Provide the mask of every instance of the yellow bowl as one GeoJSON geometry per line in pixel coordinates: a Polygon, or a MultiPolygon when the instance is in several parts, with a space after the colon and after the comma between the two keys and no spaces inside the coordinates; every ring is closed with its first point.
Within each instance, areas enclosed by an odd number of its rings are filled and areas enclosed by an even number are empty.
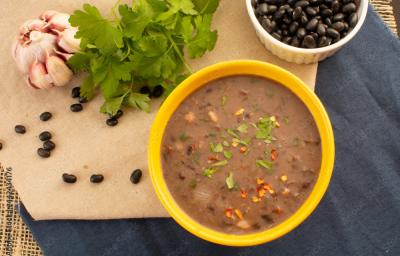
{"type": "Polygon", "coordinates": [[[334,139],[331,124],[325,109],[315,94],[301,80],[291,73],[274,65],[257,61],[240,60],[219,63],[205,68],[190,76],[177,87],[169,96],[162,105],[156,117],[151,130],[148,152],[148,158],[149,170],[153,186],[160,201],[175,221],[191,233],[201,238],[215,243],[232,246],[246,246],[255,245],[271,241],[285,235],[305,220],[317,206],[327,189],[331,176],[334,163],[334,139]],[[213,80],[231,75],[253,75],[273,80],[286,87],[299,97],[311,113],[317,125],[321,139],[322,156],[320,173],[312,192],[302,206],[289,218],[275,227],[260,232],[243,235],[232,235],[216,231],[200,224],[185,213],[175,201],[168,189],[163,176],[161,156],[162,139],[166,125],[174,112],[187,96],[202,86],[213,80]]]}

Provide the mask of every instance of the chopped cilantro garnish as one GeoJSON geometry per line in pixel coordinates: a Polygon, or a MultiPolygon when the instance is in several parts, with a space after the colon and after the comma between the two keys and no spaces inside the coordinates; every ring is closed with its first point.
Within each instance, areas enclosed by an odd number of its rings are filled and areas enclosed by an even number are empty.
{"type": "Polygon", "coordinates": [[[210,143],[211,152],[212,151],[216,153],[219,153],[223,151],[223,147],[221,143],[213,144],[215,143],[210,143]]]}
{"type": "Polygon", "coordinates": [[[235,181],[233,175],[233,173],[231,172],[229,172],[229,176],[226,179],[226,184],[228,188],[229,189],[233,189],[235,186],[235,181]]]}
{"type": "Polygon", "coordinates": [[[247,133],[248,127],[248,125],[244,123],[243,123],[236,129],[241,133],[247,133]]]}
{"type": "Polygon", "coordinates": [[[248,146],[250,142],[250,139],[246,139],[242,140],[242,139],[233,138],[232,141],[239,144],[246,146],[248,146]]]}
{"type": "Polygon", "coordinates": [[[232,129],[229,128],[226,130],[228,134],[235,138],[238,138],[239,140],[240,136],[232,129]]]}
{"type": "Polygon", "coordinates": [[[224,106],[225,105],[227,100],[227,96],[223,95],[221,98],[221,105],[224,106]]]}
{"type": "Polygon", "coordinates": [[[271,162],[267,160],[256,160],[256,164],[258,167],[262,167],[268,170],[271,170],[272,168],[272,164],[273,166],[272,162],[271,162]]]}
{"type": "Polygon", "coordinates": [[[257,128],[258,128],[256,135],[256,138],[259,139],[266,139],[271,140],[272,138],[272,129],[275,128],[276,124],[276,122],[270,119],[272,118],[268,117],[263,117],[265,118],[260,118],[260,119],[257,124],[257,128]]]}
{"type": "Polygon", "coordinates": [[[217,170],[213,168],[207,168],[203,171],[203,175],[209,178],[211,178],[213,174],[217,172],[217,170]]]}
{"type": "Polygon", "coordinates": [[[230,159],[231,159],[233,155],[230,151],[226,151],[226,149],[223,153],[225,157],[225,158],[230,159]]]}
{"type": "Polygon", "coordinates": [[[181,132],[179,139],[183,142],[187,140],[188,138],[189,140],[189,136],[184,132],[182,134],[181,132]]]}
{"type": "Polygon", "coordinates": [[[223,141],[222,145],[223,143],[223,146],[228,147],[231,145],[226,141],[223,141]]]}
{"type": "Polygon", "coordinates": [[[224,166],[228,164],[228,161],[227,160],[224,160],[217,162],[211,165],[211,166],[216,167],[220,167],[224,166]]]}

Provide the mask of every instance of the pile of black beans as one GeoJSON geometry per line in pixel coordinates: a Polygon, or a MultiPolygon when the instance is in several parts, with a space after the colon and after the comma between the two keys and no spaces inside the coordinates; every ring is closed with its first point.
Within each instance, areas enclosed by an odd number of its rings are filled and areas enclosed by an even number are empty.
{"type": "Polygon", "coordinates": [[[328,46],[337,42],[348,34],[356,25],[358,21],[358,16],[356,12],[360,0],[252,0],[252,4],[254,8],[256,17],[264,29],[275,38],[284,43],[295,47],[308,48],[315,48],[328,46]]]}

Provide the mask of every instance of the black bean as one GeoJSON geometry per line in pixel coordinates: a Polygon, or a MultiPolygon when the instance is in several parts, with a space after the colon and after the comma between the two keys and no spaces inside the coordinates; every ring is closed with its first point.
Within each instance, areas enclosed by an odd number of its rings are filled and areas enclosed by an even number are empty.
{"type": "Polygon", "coordinates": [[[330,9],[323,9],[320,13],[322,17],[331,17],[333,14],[332,10],[330,9]]]}
{"type": "Polygon", "coordinates": [[[336,22],[332,24],[332,28],[339,32],[341,32],[344,28],[344,23],[342,22],[336,22]]]}
{"type": "Polygon", "coordinates": [[[342,8],[342,12],[346,14],[351,14],[349,13],[355,12],[357,7],[356,6],[354,3],[347,3],[349,4],[345,4],[342,8]]]}
{"type": "Polygon", "coordinates": [[[296,0],[287,0],[287,3],[291,6],[292,6],[298,1],[296,0]]]}
{"type": "Polygon", "coordinates": [[[285,4],[283,5],[278,9],[282,10],[286,10],[285,11],[291,8],[289,4],[285,4]]]}
{"type": "Polygon", "coordinates": [[[267,12],[268,14],[272,14],[278,10],[278,7],[275,5],[268,5],[267,12]]]}
{"type": "Polygon", "coordinates": [[[90,181],[92,183],[100,183],[104,180],[104,176],[100,174],[93,174],[92,176],[91,174],[90,181]]]}
{"type": "Polygon", "coordinates": [[[118,123],[118,119],[113,117],[110,118],[109,117],[106,121],[106,124],[111,127],[114,126],[116,126],[118,123]]]}
{"type": "Polygon", "coordinates": [[[328,41],[326,36],[322,36],[322,38],[321,36],[318,43],[318,47],[321,47],[328,46],[328,41]]]}
{"type": "Polygon", "coordinates": [[[358,21],[358,17],[357,13],[353,13],[349,16],[348,21],[348,23],[350,27],[350,28],[354,28],[356,25],[358,21]]]}
{"type": "Polygon", "coordinates": [[[45,158],[51,157],[50,156],[50,151],[43,148],[39,148],[38,150],[37,148],[37,153],[40,157],[45,158]]]}
{"type": "Polygon", "coordinates": [[[328,18],[326,18],[323,20],[325,24],[329,27],[333,24],[332,23],[331,19],[327,17],[328,18]]]}
{"type": "Polygon", "coordinates": [[[302,46],[306,48],[315,48],[317,46],[314,38],[310,35],[306,35],[303,40],[302,46]]]}
{"type": "Polygon", "coordinates": [[[272,33],[273,31],[271,20],[267,18],[264,18],[261,23],[262,26],[268,33],[272,33]]]}
{"type": "Polygon", "coordinates": [[[345,17],[346,16],[342,13],[338,13],[334,15],[332,19],[334,23],[335,22],[338,21],[343,21],[345,17]]]}
{"type": "Polygon", "coordinates": [[[64,173],[63,175],[62,173],[62,178],[64,182],[69,183],[75,183],[77,181],[77,177],[75,175],[64,173]]]}
{"type": "Polygon", "coordinates": [[[122,110],[118,110],[117,112],[113,117],[117,119],[118,119],[123,116],[123,111],[122,110]]]}
{"type": "Polygon", "coordinates": [[[39,116],[41,117],[39,117],[41,121],[47,121],[51,119],[52,118],[52,114],[49,112],[44,112],[39,116]]]}
{"type": "Polygon", "coordinates": [[[275,32],[271,34],[274,38],[280,41],[281,41],[281,35],[279,33],[275,32]]]}
{"type": "Polygon", "coordinates": [[[310,34],[314,39],[317,43],[317,40],[318,42],[319,36],[317,33],[313,32],[310,33],[310,34]]]}
{"type": "Polygon", "coordinates": [[[310,31],[314,31],[316,28],[318,24],[318,20],[314,18],[315,19],[310,20],[308,23],[307,22],[306,29],[310,31]]]}
{"type": "Polygon", "coordinates": [[[273,20],[271,21],[271,25],[270,29],[272,29],[272,31],[275,31],[277,27],[277,22],[273,20]]]}
{"type": "Polygon", "coordinates": [[[284,23],[283,25],[285,25],[285,24],[288,25],[290,24],[292,20],[288,17],[284,17],[282,20],[283,24],[284,23]]]}
{"type": "Polygon", "coordinates": [[[286,12],[289,16],[290,15],[293,13],[293,8],[288,8],[287,10],[286,8],[286,12]]]}
{"type": "Polygon", "coordinates": [[[259,15],[262,15],[267,14],[268,10],[268,5],[266,3],[262,3],[258,5],[256,9],[256,13],[259,15]]]}
{"type": "Polygon", "coordinates": [[[339,32],[332,28],[328,28],[326,31],[327,35],[333,38],[334,39],[339,38],[340,36],[339,32]]]}
{"type": "Polygon", "coordinates": [[[296,21],[295,21],[289,26],[289,30],[290,34],[295,34],[299,26],[298,22],[296,21]]]}
{"type": "Polygon", "coordinates": [[[3,145],[0,141],[0,150],[2,150],[3,146],[3,145]]]}
{"type": "Polygon", "coordinates": [[[318,16],[313,17],[319,21],[321,20],[321,16],[320,15],[316,15],[318,16]]]}
{"type": "Polygon", "coordinates": [[[162,96],[163,92],[164,92],[164,88],[160,85],[158,85],[154,87],[152,92],[151,95],[154,98],[160,98],[158,97],[162,96]]]}
{"type": "Polygon", "coordinates": [[[301,39],[306,35],[306,31],[305,28],[299,28],[297,31],[297,36],[300,40],[301,39]]]}
{"type": "Polygon", "coordinates": [[[150,95],[151,91],[149,87],[148,86],[145,86],[141,87],[139,91],[140,91],[141,95],[142,94],[150,95]]]}
{"type": "Polygon", "coordinates": [[[134,184],[140,183],[139,182],[142,176],[142,171],[139,169],[137,169],[133,171],[130,177],[130,181],[134,184]]]}
{"type": "Polygon", "coordinates": [[[283,16],[285,13],[285,11],[283,10],[279,10],[273,14],[273,19],[276,21],[280,21],[283,17],[283,16]]]}
{"type": "Polygon", "coordinates": [[[47,141],[46,140],[43,144],[43,147],[44,149],[49,151],[53,150],[56,146],[55,143],[50,140],[47,141]]]}
{"type": "Polygon", "coordinates": [[[318,6],[314,6],[313,9],[316,11],[317,15],[320,11],[320,7],[318,6]]]}
{"type": "Polygon", "coordinates": [[[25,126],[21,125],[16,125],[15,128],[15,132],[19,134],[24,134],[26,133],[26,129],[25,126]]]}
{"type": "Polygon", "coordinates": [[[310,16],[315,16],[317,15],[317,11],[313,8],[309,6],[307,8],[306,6],[305,12],[310,16]]]}
{"type": "Polygon", "coordinates": [[[290,44],[292,39],[290,36],[287,36],[283,38],[282,41],[282,42],[286,44],[290,44]]]}
{"type": "Polygon", "coordinates": [[[295,3],[295,7],[302,7],[303,8],[309,5],[309,2],[304,0],[300,0],[302,1],[299,1],[295,3]]]}
{"type": "Polygon", "coordinates": [[[326,9],[330,8],[326,5],[324,4],[320,4],[322,5],[319,5],[319,7],[321,11],[325,9],[326,9]]]}
{"type": "Polygon", "coordinates": [[[302,25],[306,25],[308,22],[308,18],[304,15],[305,16],[301,16],[300,21],[300,22],[302,25]]]}
{"type": "Polygon", "coordinates": [[[336,0],[332,2],[331,8],[333,12],[334,13],[335,13],[339,12],[341,5],[339,1],[336,0]]]}
{"type": "Polygon", "coordinates": [[[325,35],[326,31],[326,29],[324,25],[322,24],[318,24],[316,32],[321,36],[325,35]]]}
{"type": "Polygon", "coordinates": [[[78,112],[82,111],[83,107],[82,105],[78,103],[79,104],[73,104],[70,106],[70,110],[73,112],[78,112]]]}
{"type": "Polygon", "coordinates": [[[299,17],[300,19],[300,17],[302,13],[302,8],[300,7],[296,7],[293,12],[292,14],[292,18],[293,20],[297,20],[299,17]]]}
{"type": "Polygon", "coordinates": [[[344,29],[342,30],[347,31],[349,28],[349,26],[347,22],[343,22],[344,26],[344,29]]]}
{"type": "Polygon", "coordinates": [[[87,103],[88,101],[86,97],[79,97],[79,101],[78,99],[79,103],[87,103]]]}
{"type": "Polygon", "coordinates": [[[294,36],[292,39],[291,44],[291,46],[298,47],[300,46],[300,41],[298,37],[294,36]]]}
{"type": "Polygon", "coordinates": [[[72,98],[78,98],[80,95],[80,87],[74,87],[71,92],[71,94],[72,98]]]}
{"type": "Polygon", "coordinates": [[[52,137],[51,133],[47,131],[45,131],[39,134],[39,139],[42,141],[46,141],[51,139],[52,137]]]}

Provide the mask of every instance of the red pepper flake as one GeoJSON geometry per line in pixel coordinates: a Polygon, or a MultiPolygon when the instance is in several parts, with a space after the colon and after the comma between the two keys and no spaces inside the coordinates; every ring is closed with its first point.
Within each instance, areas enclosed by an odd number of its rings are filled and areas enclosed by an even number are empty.
{"type": "Polygon", "coordinates": [[[283,213],[283,209],[281,207],[278,206],[276,207],[272,210],[274,213],[280,214],[283,213]]]}
{"type": "Polygon", "coordinates": [[[272,161],[275,161],[277,157],[277,151],[274,149],[271,150],[271,155],[270,156],[272,161]]]}
{"type": "Polygon", "coordinates": [[[225,216],[229,218],[232,218],[233,220],[233,209],[231,208],[227,208],[225,211],[225,216]]]}
{"type": "Polygon", "coordinates": [[[244,219],[243,218],[243,215],[241,211],[239,209],[235,209],[235,213],[240,220],[244,219]]]}
{"type": "Polygon", "coordinates": [[[240,193],[241,198],[246,198],[248,194],[245,190],[241,190],[240,193]]]}
{"type": "Polygon", "coordinates": [[[247,151],[247,147],[244,146],[240,148],[240,153],[245,153],[247,151]]]}

